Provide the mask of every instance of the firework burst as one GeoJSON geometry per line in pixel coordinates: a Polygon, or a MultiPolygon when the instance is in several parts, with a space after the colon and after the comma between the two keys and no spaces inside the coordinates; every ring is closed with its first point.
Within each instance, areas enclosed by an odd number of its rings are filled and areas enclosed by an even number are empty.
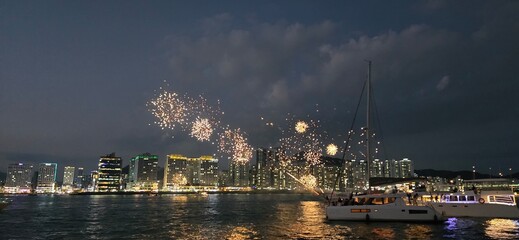
{"type": "Polygon", "coordinates": [[[296,132],[301,133],[305,133],[307,131],[308,127],[309,127],[307,123],[303,121],[299,121],[295,124],[295,128],[296,132]]]}
{"type": "Polygon", "coordinates": [[[170,129],[174,129],[177,124],[185,124],[188,110],[186,103],[181,99],[177,93],[164,91],[148,103],[149,111],[158,119],[155,123],[163,129],[167,128],[170,129]]]}
{"type": "Polygon", "coordinates": [[[191,131],[190,135],[195,138],[199,141],[203,142],[204,141],[209,141],[212,134],[214,130],[213,131],[212,125],[208,119],[206,118],[202,118],[204,119],[197,118],[192,125],[191,131]]]}
{"type": "MultiPolygon", "coordinates": [[[[306,160],[308,164],[313,165],[320,163],[320,158],[322,154],[322,150],[321,135],[317,133],[318,125],[316,121],[311,120],[308,123],[303,121],[297,121],[295,124],[295,128],[291,128],[287,131],[282,131],[283,137],[279,141],[281,146],[280,161],[283,166],[287,166],[292,161],[298,160],[298,157],[302,156],[306,160]]],[[[290,118],[285,119],[290,122],[290,118]]]]}
{"type": "Polygon", "coordinates": [[[329,155],[333,156],[337,153],[338,149],[338,147],[334,144],[328,144],[326,148],[326,153],[329,155]]]}
{"type": "Polygon", "coordinates": [[[181,96],[177,93],[165,90],[161,87],[160,94],[157,94],[155,98],[149,101],[147,104],[148,109],[157,119],[154,123],[163,129],[175,130],[177,126],[183,131],[188,133],[197,140],[202,142],[211,140],[211,137],[220,124],[220,116],[224,113],[220,111],[219,103],[214,107],[207,103],[207,99],[200,95],[196,98],[191,98],[187,96],[181,96]]]}
{"type": "Polygon", "coordinates": [[[187,179],[184,175],[177,173],[178,174],[174,174],[173,177],[172,181],[173,185],[178,186],[183,186],[187,184],[187,179]]]}
{"type": "Polygon", "coordinates": [[[229,159],[238,164],[244,164],[248,162],[252,158],[252,154],[253,148],[248,144],[247,139],[244,135],[239,129],[233,130],[226,130],[220,135],[218,147],[220,152],[229,156],[229,159]]]}
{"type": "Polygon", "coordinates": [[[310,174],[308,174],[303,176],[298,180],[306,187],[312,189],[316,187],[317,185],[317,181],[316,177],[310,174]]]}

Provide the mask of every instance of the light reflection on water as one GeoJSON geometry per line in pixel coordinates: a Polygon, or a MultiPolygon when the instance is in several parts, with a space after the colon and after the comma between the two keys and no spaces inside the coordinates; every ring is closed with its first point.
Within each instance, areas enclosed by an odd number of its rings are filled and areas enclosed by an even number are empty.
{"type": "Polygon", "coordinates": [[[489,238],[498,239],[519,239],[519,224],[518,220],[504,219],[490,219],[485,222],[486,226],[485,229],[485,233],[489,238]]]}
{"type": "Polygon", "coordinates": [[[11,205],[0,213],[0,222],[7,226],[0,228],[0,239],[50,239],[54,238],[71,239],[229,239],[237,240],[244,239],[443,239],[519,239],[519,224],[517,220],[495,219],[461,219],[451,218],[440,224],[425,224],[374,222],[344,222],[326,221],[324,211],[324,203],[317,197],[305,195],[277,194],[210,194],[205,197],[194,195],[173,195],[151,196],[142,195],[126,196],[60,196],[14,197],[11,205]]]}

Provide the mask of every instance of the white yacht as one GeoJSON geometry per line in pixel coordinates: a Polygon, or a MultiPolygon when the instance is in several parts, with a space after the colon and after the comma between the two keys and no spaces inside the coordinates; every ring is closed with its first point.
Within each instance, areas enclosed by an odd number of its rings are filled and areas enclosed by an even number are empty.
{"type": "Polygon", "coordinates": [[[410,202],[405,194],[374,194],[372,195],[363,195],[355,196],[350,199],[332,204],[326,208],[326,216],[328,220],[366,221],[401,221],[424,222],[431,222],[443,220],[443,216],[432,207],[424,205],[419,205],[410,202]]]}
{"type": "Polygon", "coordinates": [[[443,195],[437,202],[433,201],[427,203],[432,207],[446,217],[478,217],[501,218],[506,218],[519,219],[519,209],[514,194],[510,191],[501,191],[497,190],[495,191],[482,191],[479,193],[475,193],[471,191],[463,193],[452,193],[443,195]]]}
{"type": "MultiPolygon", "coordinates": [[[[411,198],[404,194],[398,194],[387,194],[363,195],[351,196],[348,201],[329,201],[326,207],[326,219],[331,220],[362,221],[411,221],[415,222],[434,221],[439,221],[443,219],[443,216],[430,206],[424,205],[418,205],[415,198],[413,203],[410,202],[411,198]]],[[[371,79],[371,61],[368,61],[368,76],[365,87],[367,94],[367,108],[366,125],[363,129],[366,139],[366,169],[370,169],[371,152],[370,145],[370,110],[371,102],[370,97],[371,89],[370,85],[371,79]]],[[[342,159],[344,160],[346,151],[351,137],[352,129],[350,129],[344,150],[342,159]]],[[[369,189],[370,170],[366,171],[368,183],[366,187],[369,193],[369,189]]],[[[328,199],[334,199],[333,192],[328,199]]],[[[336,184],[341,175],[337,174],[336,184]]]]}

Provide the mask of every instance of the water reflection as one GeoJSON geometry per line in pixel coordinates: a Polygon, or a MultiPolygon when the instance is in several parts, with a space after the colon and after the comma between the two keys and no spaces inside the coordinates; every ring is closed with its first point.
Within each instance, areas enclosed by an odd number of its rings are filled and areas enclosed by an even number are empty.
{"type": "Polygon", "coordinates": [[[419,239],[431,239],[432,235],[432,228],[430,225],[418,224],[410,224],[408,228],[405,229],[404,234],[408,236],[412,236],[412,238],[419,239]]]}
{"type": "Polygon", "coordinates": [[[395,231],[391,228],[374,227],[372,231],[373,236],[380,239],[395,239],[395,231]]]}
{"type": "Polygon", "coordinates": [[[442,224],[428,224],[393,222],[361,222],[329,221],[325,220],[324,203],[313,197],[294,195],[229,195],[211,195],[204,197],[193,195],[135,196],[92,196],[20,197],[16,201],[11,208],[5,209],[0,213],[0,221],[10,226],[0,229],[0,239],[97,239],[101,238],[112,239],[271,239],[441,239],[519,239],[519,224],[518,220],[467,218],[450,218],[442,224]]]}
{"type": "Polygon", "coordinates": [[[253,239],[261,239],[261,235],[257,234],[259,233],[253,229],[249,226],[250,227],[242,226],[237,226],[233,228],[232,228],[228,234],[226,235],[225,239],[234,240],[253,239]]]}
{"type": "Polygon", "coordinates": [[[284,224],[273,225],[271,232],[267,235],[274,236],[278,236],[282,238],[313,239],[318,239],[322,238],[329,239],[342,239],[346,236],[351,235],[351,229],[347,226],[341,225],[325,224],[325,216],[323,203],[319,201],[303,201],[299,202],[283,203],[277,205],[275,222],[280,222],[284,224]]]}
{"type": "Polygon", "coordinates": [[[504,219],[490,219],[485,222],[486,227],[485,228],[485,235],[490,238],[497,239],[519,239],[519,224],[518,220],[504,219]]]}
{"type": "Polygon", "coordinates": [[[173,195],[172,197],[174,202],[188,202],[188,196],[186,195],[173,195]]]}

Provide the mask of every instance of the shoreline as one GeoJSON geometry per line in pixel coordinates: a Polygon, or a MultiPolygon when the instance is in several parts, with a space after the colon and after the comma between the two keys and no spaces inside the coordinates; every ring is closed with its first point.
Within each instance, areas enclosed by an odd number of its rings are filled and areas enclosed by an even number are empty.
{"type": "Polygon", "coordinates": [[[147,192],[81,192],[60,194],[58,193],[36,194],[33,195],[29,194],[18,194],[4,193],[0,193],[0,196],[37,196],[60,195],[69,195],[73,196],[88,195],[147,195],[151,196],[170,195],[189,195],[196,194],[200,195],[211,194],[284,194],[307,195],[316,195],[309,192],[300,191],[280,190],[254,190],[252,191],[202,191],[196,192],[192,191],[188,192],[174,191],[147,192]]]}

